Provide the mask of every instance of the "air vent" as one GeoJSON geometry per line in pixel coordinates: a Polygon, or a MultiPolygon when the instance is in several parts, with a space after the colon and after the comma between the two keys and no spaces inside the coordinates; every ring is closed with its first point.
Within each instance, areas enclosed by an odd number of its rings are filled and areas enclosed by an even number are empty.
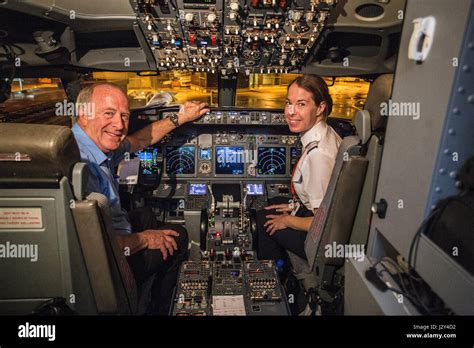
{"type": "Polygon", "coordinates": [[[365,4],[356,8],[356,17],[360,19],[361,20],[369,21],[373,21],[378,20],[382,18],[384,14],[384,10],[382,6],[374,4],[365,4]]]}

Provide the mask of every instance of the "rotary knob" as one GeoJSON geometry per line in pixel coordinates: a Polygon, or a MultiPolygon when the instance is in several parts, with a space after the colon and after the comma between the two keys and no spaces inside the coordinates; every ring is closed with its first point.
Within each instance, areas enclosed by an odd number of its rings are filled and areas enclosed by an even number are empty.
{"type": "Polygon", "coordinates": [[[232,2],[231,4],[230,2],[230,6],[229,4],[231,10],[236,11],[238,11],[239,7],[239,3],[237,2],[232,2]]]}
{"type": "Polygon", "coordinates": [[[215,13],[210,13],[207,18],[207,19],[209,23],[213,23],[216,19],[217,17],[215,13]]]}
{"type": "Polygon", "coordinates": [[[192,22],[194,18],[194,14],[192,13],[186,13],[185,16],[185,20],[188,22],[192,22]]]}

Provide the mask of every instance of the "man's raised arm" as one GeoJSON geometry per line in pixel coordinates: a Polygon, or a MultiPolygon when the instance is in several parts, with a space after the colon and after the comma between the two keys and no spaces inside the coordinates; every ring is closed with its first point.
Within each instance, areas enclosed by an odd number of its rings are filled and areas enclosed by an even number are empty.
{"type": "Polygon", "coordinates": [[[126,138],[131,145],[130,152],[135,152],[152,145],[156,143],[172,130],[183,124],[197,119],[209,111],[208,104],[199,102],[185,102],[177,114],[177,118],[178,126],[172,120],[168,118],[156,121],[136,132],[127,136],[126,138]]]}

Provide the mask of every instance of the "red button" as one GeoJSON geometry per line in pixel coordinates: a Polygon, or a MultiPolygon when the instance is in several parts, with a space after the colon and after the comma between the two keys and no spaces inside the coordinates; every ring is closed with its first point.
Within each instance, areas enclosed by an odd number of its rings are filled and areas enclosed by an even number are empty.
{"type": "Polygon", "coordinates": [[[192,46],[195,42],[195,36],[193,35],[189,35],[189,40],[191,45],[192,43],[192,46]]]}
{"type": "Polygon", "coordinates": [[[212,46],[216,46],[217,44],[217,37],[216,35],[212,35],[211,38],[211,44],[212,46]]]}

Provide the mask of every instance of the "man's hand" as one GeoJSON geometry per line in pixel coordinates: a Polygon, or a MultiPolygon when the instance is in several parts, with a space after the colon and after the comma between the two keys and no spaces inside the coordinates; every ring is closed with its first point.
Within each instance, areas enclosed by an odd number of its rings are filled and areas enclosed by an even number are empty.
{"type": "Polygon", "coordinates": [[[286,213],[284,213],[280,215],[267,215],[267,220],[264,225],[265,228],[266,226],[266,231],[270,236],[272,235],[279,230],[280,230],[284,229],[288,227],[287,222],[287,218],[290,216],[286,213]]]}
{"type": "Polygon", "coordinates": [[[169,255],[173,255],[175,250],[177,250],[177,244],[174,238],[180,236],[177,232],[173,230],[146,230],[140,233],[146,240],[147,243],[146,247],[150,249],[160,249],[163,255],[163,259],[166,261],[169,255]]]}
{"type": "Polygon", "coordinates": [[[186,102],[182,105],[178,114],[178,121],[180,125],[197,119],[202,116],[210,110],[207,103],[195,101],[186,102]]]}
{"type": "Polygon", "coordinates": [[[277,204],[275,205],[271,205],[264,208],[264,209],[269,210],[275,209],[277,213],[278,212],[282,212],[287,213],[292,212],[293,209],[290,204],[277,204]]]}

